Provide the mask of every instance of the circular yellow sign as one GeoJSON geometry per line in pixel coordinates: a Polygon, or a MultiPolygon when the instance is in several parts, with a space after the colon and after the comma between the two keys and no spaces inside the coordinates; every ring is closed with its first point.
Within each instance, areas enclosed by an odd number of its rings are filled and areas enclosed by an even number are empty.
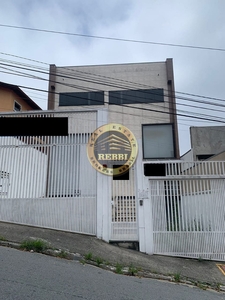
{"type": "Polygon", "coordinates": [[[89,139],[87,146],[87,155],[90,162],[93,167],[98,171],[104,174],[118,176],[123,174],[127,172],[135,162],[137,156],[138,148],[137,142],[135,137],[131,131],[123,125],[119,124],[110,123],[102,126],[98,128],[94,131],[89,139]]]}

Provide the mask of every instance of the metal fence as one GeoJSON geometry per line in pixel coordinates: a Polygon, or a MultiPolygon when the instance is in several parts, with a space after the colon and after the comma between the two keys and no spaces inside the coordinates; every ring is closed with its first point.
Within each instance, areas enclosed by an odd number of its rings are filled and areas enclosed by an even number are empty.
{"type": "MultiPolygon", "coordinates": [[[[97,113],[93,111],[80,112],[35,112],[11,114],[1,114],[1,117],[44,117],[48,116],[55,118],[64,116],[68,117],[69,127],[69,136],[30,136],[0,137],[0,221],[64,230],[81,233],[96,235],[97,231],[97,222],[103,224],[102,220],[106,218],[107,235],[111,241],[138,241],[139,222],[137,208],[137,174],[134,165],[129,171],[129,180],[115,180],[111,178],[101,192],[100,181],[97,183],[97,172],[88,161],[86,153],[86,145],[91,134],[97,127],[97,113]],[[102,207],[97,206],[97,184],[100,198],[104,201],[111,201],[110,210],[102,211],[102,207]],[[109,192],[109,196],[105,196],[104,192],[109,192]],[[97,208],[103,215],[97,214],[97,208]]],[[[219,260],[225,260],[225,207],[224,203],[225,181],[225,162],[205,162],[155,162],[165,166],[165,175],[154,177],[149,177],[149,196],[152,206],[153,226],[153,235],[154,253],[159,254],[219,260]]],[[[145,220],[141,220],[144,225],[145,220]]]]}
{"type": "Polygon", "coordinates": [[[69,136],[32,136],[0,137],[0,220],[4,221],[64,230],[96,235],[96,181],[97,179],[96,172],[87,160],[86,151],[86,145],[89,137],[96,125],[96,112],[72,112],[62,113],[28,112],[30,113],[12,114],[1,114],[2,117],[50,117],[55,118],[64,116],[68,117],[69,129],[69,136]]]}
{"type": "Polygon", "coordinates": [[[150,196],[152,201],[153,227],[154,253],[167,255],[220,260],[225,260],[225,171],[225,162],[208,162],[175,163],[170,163],[166,164],[166,176],[158,179],[150,179],[150,196]]]}

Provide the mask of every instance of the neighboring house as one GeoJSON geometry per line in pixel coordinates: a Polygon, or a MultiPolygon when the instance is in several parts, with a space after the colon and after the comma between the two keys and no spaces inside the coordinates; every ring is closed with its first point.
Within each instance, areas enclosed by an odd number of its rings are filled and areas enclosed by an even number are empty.
{"type": "Polygon", "coordinates": [[[216,160],[224,160],[222,154],[225,150],[225,126],[206,126],[204,127],[190,127],[190,132],[191,148],[188,152],[181,156],[181,160],[190,161],[216,160]]]}
{"type": "Polygon", "coordinates": [[[116,123],[121,124],[129,128],[138,140],[142,141],[142,136],[145,136],[143,147],[144,148],[143,159],[179,159],[179,152],[177,122],[174,83],[172,58],[162,62],[105,65],[87,66],[58,67],[54,65],[50,65],[48,109],[52,110],[63,111],[70,110],[75,111],[90,110],[107,111],[108,115],[106,123],[116,123]]]}
{"type": "Polygon", "coordinates": [[[2,82],[0,82],[0,111],[2,112],[13,111],[17,112],[21,111],[40,110],[42,110],[39,106],[22,91],[19,87],[15,85],[2,82]]]}
{"type": "MultiPolygon", "coordinates": [[[[9,157],[11,155],[10,162],[7,166],[7,171],[5,171],[6,166],[7,162],[2,162],[0,165],[0,196],[7,196],[12,197],[15,195],[12,193],[16,193],[18,189],[17,186],[14,186],[14,190],[10,191],[9,187],[14,175],[19,178],[27,178],[28,181],[31,174],[30,172],[34,172],[35,158],[33,161],[34,165],[30,167],[30,171],[26,172],[22,167],[24,157],[28,155],[28,152],[34,158],[41,156],[40,152],[33,149],[27,149],[26,154],[21,152],[17,158],[12,153],[12,146],[19,145],[25,145],[30,143],[23,143],[21,139],[16,138],[12,137],[11,138],[5,137],[0,137],[0,144],[3,145],[6,141],[11,143],[11,147],[7,150],[9,157]],[[15,171],[15,165],[17,165],[18,175],[15,171]]],[[[24,93],[18,86],[11,84],[0,82],[0,112],[18,112],[27,111],[42,110],[39,106],[24,93]]],[[[29,194],[29,188],[25,187],[24,192],[29,194]]],[[[1,155],[4,155],[2,149],[1,151],[1,155]]]]}

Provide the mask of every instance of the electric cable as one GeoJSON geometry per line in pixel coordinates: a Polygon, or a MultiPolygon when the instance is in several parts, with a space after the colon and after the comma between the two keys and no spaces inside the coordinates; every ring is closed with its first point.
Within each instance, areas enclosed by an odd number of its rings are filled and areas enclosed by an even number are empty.
{"type": "MultiPolygon", "coordinates": [[[[186,115],[182,114],[187,112],[185,111],[183,111],[179,110],[180,113],[176,115],[182,115],[186,117],[190,117],[190,118],[192,117],[196,118],[197,115],[197,119],[198,118],[200,118],[199,115],[200,117],[201,115],[201,120],[204,115],[204,117],[207,116],[211,117],[208,115],[200,114],[198,113],[196,116],[196,113],[195,112],[195,116],[190,115],[186,115]]],[[[216,122],[220,122],[222,121],[223,123],[223,118],[222,120],[218,119],[212,119],[204,118],[204,120],[212,121],[216,122]]],[[[154,111],[160,113],[164,113],[161,111],[150,109],[145,109],[149,111],[154,111]]],[[[132,108],[139,109],[143,109],[141,108],[134,107],[132,108]]],[[[153,105],[157,106],[153,103],[151,103],[151,107],[153,105]]],[[[131,108],[130,104],[129,106],[126,106],[130,108],[131,108]]],[[[44,90],[43,90],[41,91],[48,92],[44,90]]],[[[40,78],[43,80],[46,80],[42,78],[40,78]]],[[[120,106],[124,106],[126,105],[122,105],[120,106]]],[[[23,87],[26,88],[28,87],[23,87]]]]}
{"type": "MultiPolygon", "coordinates": [[[[211,103],[207,103],[207,104],[209,104],[209,105],[218,105],[214,103],[214,104],[211,103]]],[[[31,70],[31,69],[28,69],[29,71],[36,71],[36,70],[31,70]]],[[[187,100],[190,101],[190,99],[187,99],[186,98],[184,100],[187,100]]],[[[46,80],[42,78],[39,78],[39,79],[46,80]]],[[[221,99],[217,99],[217,100],[221,100],[221,99]]],[[[178,104],[178,105],[182,105],[182,104],[178,104]]],[[[11,67],[14,67],[14,66],[11,66],[11,67]]],[[[108,83],[105,84],[108,85],[108,83]]],[[[189,117],[192,117],[189,115],[189,117]]],[[[204,103],[206,103],[205,101],[204,103]]],[[[215,119],[213,121],[215,121],[215,119]]],[[[43,74],[43,71],[42,71],[43,74]]],[[[48,74],[48,73],[45,73],[48,74]]],[[[63,84],[61,83],[61,84],[63,84]]],[[[203,115],[201,114],[201,115],[203,115]]],[[[26,69],[27,69],[27,68],[26,69]]],[[[31,76],[32,77],[32,76],[31,76]]],[[[37,78],[36,79],[37,79],[37,78]]],[[[80,79],[81,80],[81,79],[80,79]]],[[[123,87],[124,88],[124,87],[123,87]]],[[[192,100],[192,99],[191,99],[192,100]]],[[[152,103],[151,103],[152,104],[152,103]]],[[[130,106],[129,106],[130,107],[130,106]]],[[[197,107],[196,107],[197,108],[197,107]]],[[[208,119],[207,119],[208,120],[208,119]]]]}
{"type": "MultiPolygon", "coordinates": [[[[187,104],[179,104],[177,105],[182,105],[192,107],[198,108],[199,107],[187,104]]],[[[40,77],[34,76],[34,79],[47,80],[45,79],[40,77]]],[[[150,103],[151,106],[159,107],[158,105],[154,103],[150,103]]],[[[203,116],[211,117],[209,116],[211,115],[200,114],[198,112],[198,115],[203,116]]],[[[54,82],[56,83],[58,83],[68,86],[72,86],[70,85],[63,83],[59,82],[54,82]]],[[[78,88],[84,88],[80,86],[71,85],[73,86],[71,87],[78,88]]],[[[187,113],[187,111],[177,110],[183,113],[187,113]]],[[[217,111],[222,111],[220,110],[212,109],[210,110],[217,111]]],[[[139,104],[138,100],[137,102],[136,100],[134,104],[138,103],[139,104]]],[[[82,99],[84,98],[80,97],[78,98],[82,99]]],[[[22,72],[16,71],[19,73],[20,73],[22,72]]],[[[88,91],[89,91],[88,87],[87,90],[88,91]]],[[[30,76],[31,75],[27,76],[30,77],[30,76]]],[[[168,100],[167,103],[169,103],[168,100]]],[[[144,103],[142,102],[141,102],[139,103],[144,103]]],[[[208,109],[206,108],[205,108],[203,109],[208,109]]],[[[22,74],[24,74],[23,72],[22,74]]],[[[129,107],[131,107],[130,105],[129,107]]],[[[159,110],[158,112],[160,112],[159,110]]],[[[96,101],[97,103],[97,100],[96,101]]],[[[215,122],[215,119],[214,120],[215,122]]]]}
{"type": "MultiPolygon", "coordinates": [[[[135,83],[130,81],[105,76],[98,74],[91,73],[78,70],[71,69],[68,67],[57,67],[58,69],[62,68],[64,69],[71,70],[71,71],[83,74],[87,76],[93,76],[99,77],[104,79],[108,78],[109,82],[104,81],[100,81],[98,82],[93,81],[91,82],[96,83],[108,85],[114,81],[118,81],[120,84],[122,83],[120,82],[132,84],[131,85],[132,88],[135,83]]],[[[209,97],[195,94],[187,93],[176,91],[176,94],[181,94],[190,96],[199,97],[207,99],[215,100],[224,102],[225,100],[223,99],[213,97],[209,97]]],[[[75,79],[75,77],[65,76],[60,75],[59,71],[57,74],[57,75],[61,77],[75,79]]],[[[49,76],[49,72],[47,68],[42,68],[38,67],[38,69],[41,69],[46,71],[46,75],[47,73],[49,76]]],[[[66,72],[64,71],[60,73],[66,75],[72,75],[72,73],[66,72]]],[[[138,83],[139,86],[148,87],[149,89],[149,85],[147,86],[143,84],[138,83]]],[[[36,66],[24,64],[18,64],[20,65],[34,67],[36,66]]],[[[87,80],[87,77],[85,78],[81,78],[80,76],[80,80],[87,80]]],[[[46,63],[38,61],[40,63],[49,65],[46,63]]],[[[181,98],[184,99],[188,100],[191,98],[181,98]]],[[[14,64],[18,62],[10,61],[14,64]]],[[[34,69],[30,71],[35,71],[35,69],[34,69]]],[[[153,86],[152,86],[152,88],[157,88],[153,86]]],[[[4,61],[8,61],[6,60],[1,60],[4,61]]],[[[79,67],[80,66],[76,67],[79,68],[79,67]]],[[[123,88],[123,86],[120,87],[123,88]]],[[[127,87],[128,86],[124,87],[127,88],[127,87]]]]}
{"type": "Polygon", "coordinates": [[[130,39],[111,37],[103,36],[91,35],[76,33],[67,32],[52,30],[43,29],[35,28],[20,26],[10,25],[4,24],[0,24],[0,28],[1,27],[26,30],[40,32],[55,34],[65,35],[81,37],[99,39],[115,41],[122,42],[136,43],[143,44],[148,44],[162,46],[178,47],[185,48],[203,50],[214,51],[218,51],[225,52],[225,49],[221,48],[207,47],[200,46],[188,45],[169,43],[158,42],[139,40],[130,39]]]}

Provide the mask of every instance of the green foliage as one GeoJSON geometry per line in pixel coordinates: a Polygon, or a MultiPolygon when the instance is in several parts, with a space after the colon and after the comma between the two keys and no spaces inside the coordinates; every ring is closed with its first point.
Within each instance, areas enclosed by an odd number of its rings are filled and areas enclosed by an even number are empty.
{"type": "Polygon", "coordinates": [[[86,254],[85,254],[84,258],[87,260],[91,260],[93,258],[93,254],[90,252],[86,254]]]}
{"type": "Polygon", "coordinates": [[[220,291],[221,287],[221,283],[217,283],[216,286],[217,291],[220,291]]]}
{"type": "Polygon", "coordinates": [[[42,252],[46,250],[48,248],[49,248],[47,243],[44,241],[40,239],[36,239],[38,240],[26,240],[21,243],[20,248],[25,250],[30,251],[32,250],[36,252],[42,252]]]}
{"type": "Polygon", "coordinates": [[[197,287],[203,290],[205,290],[209,287],[207,285],[203,283],[197,282],[196,285],[197,287]]]}
{"type": "Polygon", "coordinates": [[[57,254],[57,257],[63,258],[67,258],[68,255],[66,251],[62,250],[57,254]]]}
{"type": "Polygon", "coordinates": [[[180,273],[176,273],[175,272],[174,277],[175,282],[180,282],[181,278],[180,277],[180,273]]]}
{"type": "Polygon", "coordinates": [[[4,237],[0,235],[0,241],[6,241],[6,239],[4,237]]]}
{"type": "Polygon", "coordinates": [[[96,260],[97,265],[99,266],[101,266],[99,265],[103,263],[103,260],[99,257],[97,257],[96,260]]]}
{"type": "Polygon", "coordinates": [[[128,273],[129,271],[129,275],[134,276],[135,276],[136,273],[137,275],[138,269],[136,268],[132,265],[129,267],[128,273]]]}
{"type": "Polygon", "coordinates": [[[81,261],[80,259],[80,263],[84,265],[85,265],[86,261],[82,259],[81,261]]]}
{"type": "Polygon", "coordinates": [[[117,263],[116,266],[115,272],[118,274],[123,274],[123,270],[121,269],[123,269],[122,265],[121,265],[117,263]]]}

